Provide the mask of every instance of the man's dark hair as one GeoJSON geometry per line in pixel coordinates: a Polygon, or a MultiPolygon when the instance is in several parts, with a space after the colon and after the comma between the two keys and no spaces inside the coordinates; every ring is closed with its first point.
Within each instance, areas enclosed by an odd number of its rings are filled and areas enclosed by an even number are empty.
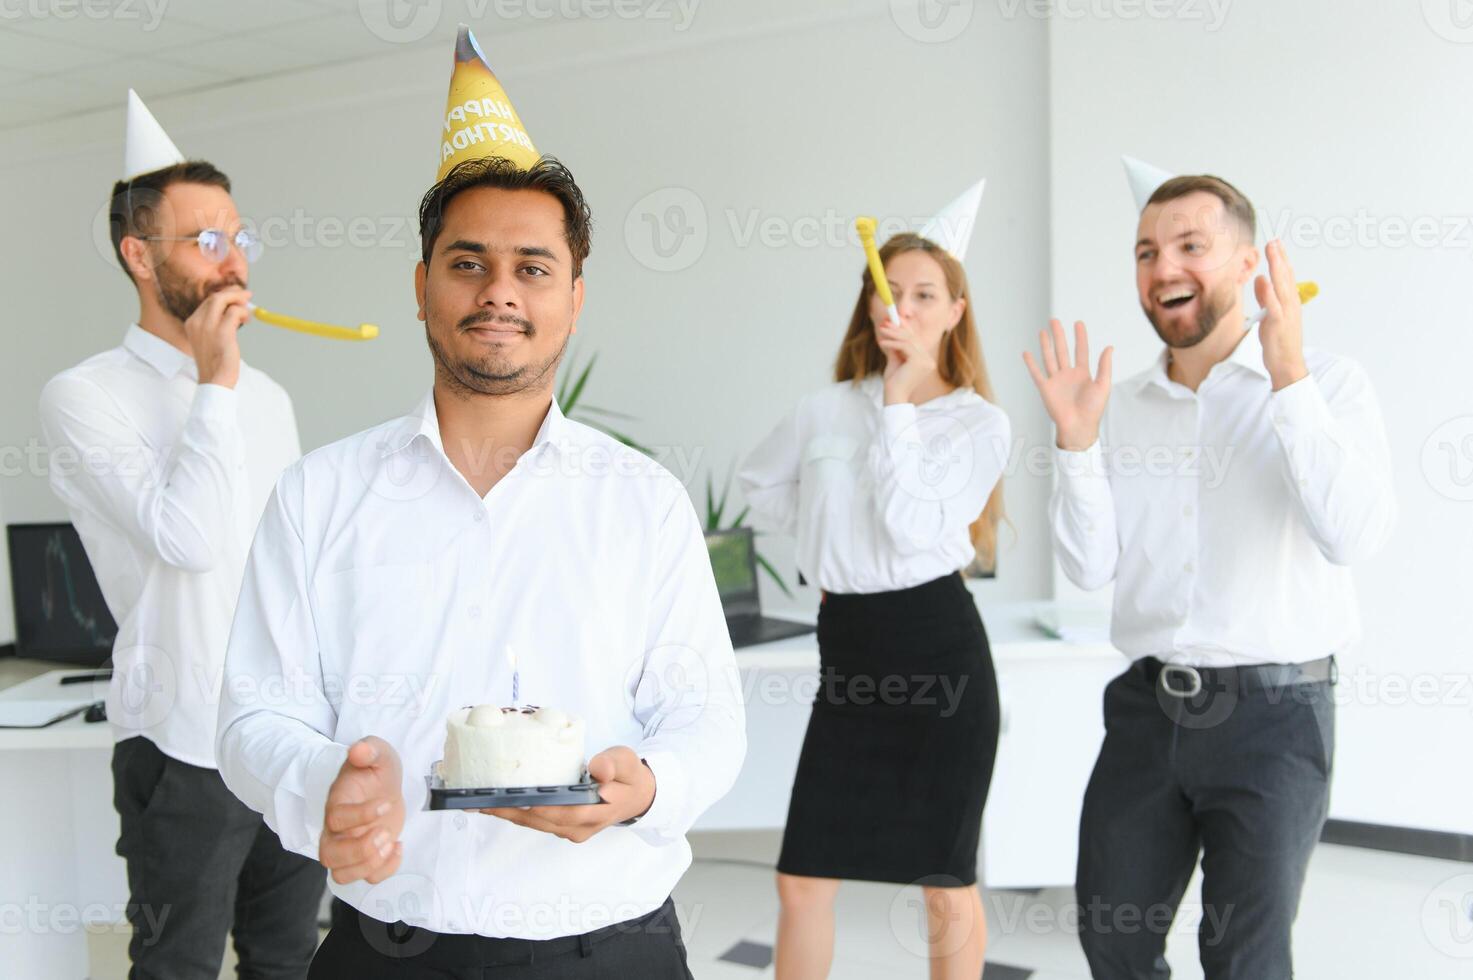
{"type": "Polygon", "coordinates": [[[591,212],[570,171],[556,158],[542,157],[528,170],[497,156],[467,160],[457,165],[425,194],[419,209],[419,218],[423,260],[429,264],[434,244],[443,227],[445,211],[455,196],[466,190],[479,187],[489,187],[507,190],[537,190],[553,195],[562,205],[565,217],[565,238],[572,255],[572,279],[578,279],[591,248],[591,212]]]}
{"type": "Polygon", "coordinates": [[[1156,189],[1147,202],[1147,206],[1177,199],[1199,192],[1206,192],[1218,198],[1223,203],[1226,213],[1241,224],[1248,234],[1250,244],[1256,233],[1256,219],[1253,205],[1235,186],[1223,179],[1212,175],[1185,175],[1171,178],[1156,189]]]}
{"type": "Polygon", "coordinates": [[[118,181],[113,187],[109,211],[111,240],[120,265],[131,280],[132,274],[121,252],[121,242],[126,236],[142,237],[156,233],[158,227],[156,218],[166,189],[173,184],[190,183],[219,187],[228,193],[232,190],[229,178],[212,164],[202,160],[192,160],[151,171],[128,180],[118,181]]]}

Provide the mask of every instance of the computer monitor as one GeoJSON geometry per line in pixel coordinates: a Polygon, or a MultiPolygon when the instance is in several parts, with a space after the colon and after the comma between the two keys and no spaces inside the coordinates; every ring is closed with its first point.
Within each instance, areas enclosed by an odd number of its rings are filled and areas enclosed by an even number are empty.
{"type": "Polygon", "coordinates": [[[31,523],[7,525],[17,656],[57,661],[89,667],[102,666],[111,656],[117,629],[75,528],[70,523],[31,523]]]}
{"type": "Polygon", "coordinates": [[[760,613],[754,535],[751,528],[739,527],[720,531],[706,531],[705,538],[715,578],[725,614],[730,616],[760,613]]]}

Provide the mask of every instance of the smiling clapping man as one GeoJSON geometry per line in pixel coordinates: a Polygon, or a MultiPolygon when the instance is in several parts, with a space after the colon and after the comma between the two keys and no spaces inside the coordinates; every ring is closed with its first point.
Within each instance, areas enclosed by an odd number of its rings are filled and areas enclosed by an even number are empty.
{"type": "Polygon", "coordinates": [[[1204,871],[1199,951],[1207,980],[1288,980],[1292,973],[1290,934],[1309,858],[1326,817],[1333,748],[1333,660],[1359,638],[1357,608],[1349,566],[1370,556],[1388,538],[1395,516],[1388,451],[1374,392],[1365,371],[1351,360],[1302,346],[1301,299],[1280,242],[1267,244],[1269,277],[1257,276],[1253,207],[1236,188],[1215,176],[1166,179],[1146,200],[1134,238],[1140,304],[1166,348],[1152,368],[1110,389],[1110,349],[1091,376],[1085,326],[1077,323],[1074,360],[1058,320],[1041,337],[1043,366],[1024,356],[1057,430],[1059,482],[1051,507],[1058,559],[1070,580],[1089,590],[1115,580],[1112,642],[1135,662],[1105,693],[1106,736],[1082,806],[1077,881],[1082,943],[1096,980],[1154,980],[1166,977],[1165,934],[1199,858],[1204,871]],[[1240,293],[1251,280],[1266,315],[1258,329],[1245,321],[1240,293]]]}

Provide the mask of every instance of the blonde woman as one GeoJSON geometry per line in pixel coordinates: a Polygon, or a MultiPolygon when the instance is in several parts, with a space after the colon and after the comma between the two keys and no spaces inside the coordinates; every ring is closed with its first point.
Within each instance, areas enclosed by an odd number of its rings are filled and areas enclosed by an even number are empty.
{"type": "Polygon", "coordinates": [[[901,321],[892,323],[867,271],[835,365],[835,384],[808,395],[744,462],[738,479],[755,514],[798,539],[798,568],[823,591],[818,618],[821,677],[792,793],[777,875],[781,911],[775,959],[778,980],[826,977],[834,954],[834,901],[841,879],[921,884],[927,909],[931,978],[978,978],[985,954],[986,924],[976,880],[976,851],[998,738],[999,706],[987,635],[961,572],[976,558],[991,566],[1003,507],[999,481],[1010,444],[1010,422],[993,400],[961,263],[932,240],[907,233],[890,239],[879,252],[901,321]]]}

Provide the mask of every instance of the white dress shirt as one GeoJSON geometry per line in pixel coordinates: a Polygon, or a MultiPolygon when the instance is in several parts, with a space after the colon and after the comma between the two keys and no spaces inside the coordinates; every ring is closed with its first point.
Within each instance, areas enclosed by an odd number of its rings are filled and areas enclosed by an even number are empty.
{"type": "Polygon", "coordinates": [[[808,395],[743,462],[737,477],[752,511],[780,531],[796,536],[798,566],[805,578],[827,592],[874,593],[910,588],[965,567],[976,557],[968,526],[977,520],[1008,459],[1012,430],[1006,414],[966,386],[921,404],[884,405],[882,378],[876,373],[857,382],[838,382],[808,395]]]}
{"type": "Polygon", "coordinates": [[[402,762],[407,816],[400,871],[382,884],[329,884],[333,892],[367,915],[442,932],[537,939],[577,934],[654,911],[666,899],[692,859],[684,833],[734,782],[745,753],[744,715],[734,657],[700,524],[683,485],[660,465],[550,406],[533,444],[482,499],[448,460],[432,394],[411,414],[314,451],[284,473],[255,537],[229,646],[219,728],[220,769],[229,788],[264,817],[288,848],[316,859],[327,793],[354,741],[373,734],[393,745],[402,762]],[[653,806],[635,826],[611,826],[580,845],[481,813],[423,810],[429,767],[442,756],[448,714],[465,705],[511,703],[510,646],[518,657],[521,702],[559,708],[586,721],[586,755],[626,745],[646,760],[657,780],[653,806]]]}
{"type": "Polygon", "coordinates": [[[1351,360],[1312,350],[1304,352],[1310,376],[1273,393],[1256,329],[1251,329],[1229,358],[1214,366],[1196,392],[1168,378],[1166,351],[1152,368],[1113,387],[1098,442],[1083,452],[1056,451],[1060,477],[1050,505],[1057,554],[1067,577],[1084,589],[1096,589],[1115,579],[1112,643],[1124,653],[1204,667],[1303,662],[1342,652],[1359,637],[1359,618],[1349,565],[1372,555],[1388,539],[1397,515],[1387,445],[1375,394],[1363,369],[1351,360]]]}
{"type": "Polygon", "coordinates": [[[264,373],[242,362],[236,388],[199,383],[195,359],[135,324],[128,328],[121,346],[96,355],[50,379],[40,396],[40,428],[50,448],[50,486],[68,509],[118,628],[106,708],[115,741],[142,734],[173,759],[213,769],[219,685],[229,631],[251,536],[277,477],[301,452],[289,395],[264,373]]]}

